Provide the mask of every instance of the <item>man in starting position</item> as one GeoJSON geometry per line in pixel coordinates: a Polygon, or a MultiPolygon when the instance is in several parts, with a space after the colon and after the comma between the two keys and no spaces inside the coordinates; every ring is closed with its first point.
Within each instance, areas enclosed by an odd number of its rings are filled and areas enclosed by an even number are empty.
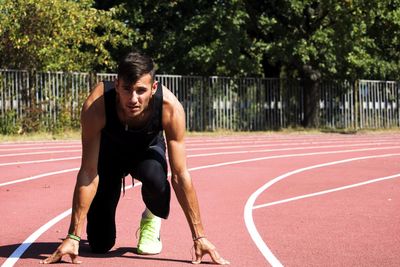
{"type": "Polygon", "coordinates": [[[120,61],[118,68],[118,76],[115,82],[101,82],[93,90],[83,105],[81,117],[82,135],[82,160],[74,192],[71,221],[67,237],[52,255],[41,263],[52,263],[60,261],[64,255],[69,255],[74,263],[79,263],[78,256],[79,243],[84,221],[87,217],[87,237],[92,251],[96,253],[106,253],[114,246],[116,236],[115,213],[125,175],[129,174],[142,182],[142,197],[146,207],[140,223],[140,234],[137,247],[138,254],[159,254],[163,248],[160,237],[161,218],[167,219],[169,213],[170,197],[170,185],[167,179],[167,165],[165,153],[167,145],[171,172],[171,183],[189,224],[193,239],[196,259],[192,263],[200,263],[204,254],[209,254],[215,264],[230,264],[219,255],[212,243],[206,238],[201,220],[197,197],[187,168],[184,142],[185,126],[185,117],[183,107],[170,91],[155,80],[155,68],[152,59],[145,55],[131,52],[120,61]],[[166,143],[163,133],[165,131],[166,143]]]}

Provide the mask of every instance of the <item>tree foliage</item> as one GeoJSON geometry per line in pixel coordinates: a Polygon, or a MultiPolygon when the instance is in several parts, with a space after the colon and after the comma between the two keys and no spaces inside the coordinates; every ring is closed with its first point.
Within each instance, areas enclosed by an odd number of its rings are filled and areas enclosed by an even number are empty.
{"type": "Polygon", "coordinates": [[[265,65],[279,68],[279,73],[285,77],[300,78],[305,88],[305,126],[318,126],[318,107],[319,95],[318,86],[322,79],[342,79],[355,80],[361,77],[380,79],[399,79],[399,46],[400,0],[371,1],[361,0],[348,0],[344,1],[332,0],[274,0],[262,2],[248,0],[247,5],[247,10],[251,19],[250,35],[257,39],[257,46],[262,50],[265,65]]]}
{"type": "Polygon", "coordinates": [[[399,58],[399,44],[400,0],[367,1],[363,0],[349,0],[345,1],[329,0],[273,0],[264,2],[260,8],[258,1],[247,1],[247,9],[252,20],[252,36],[258,40],[258,46],[263,49],[263,53],[269,64],[286,69],[286,75],[316,80],[322,77],[329,78],[347,78],[354,79],[362,77],[382,79],[389,78],[398,78],[399,58]]]}
{"type": "Polygon", "coordinates": [[[22,69],[33,68],[44,70],[65,70],[86,71],[96,69],[110,69],[115,67],[115,61],[111,56],[109,50],[114,47],[129,45],[135,37],[131,30],[126,27],[124,23],[114,19],[117,10],[102,11],[92,8],[93,1],[89,0],[74,1],[62,0],[3,0],[0,6],[0,49],[2,56],[0,60],[1,67],[22,69]]]}
{"type": "Polygon", "coordinates": [[[113,70],[119,57],[133,46],[151,55],[158,63],[160,72],[175,74],[206,75],[275,76],[294,77],[314,81],[326,78],[354,79],[358,77],[380,79],[399,79],[400,0],[369,1],[365,0],[272,0],[268,1],[246,0],[191,0],[157,1],[151,0],[137,1],[115,0],[2,0],[0,7],[0,37],[1,67],[70,70],[113,70]]]}
{"type": "Polygon", "coordinates": [[[97,1],[98,6],[105,9],[119,5],[123,11],[120,15],[120,20],[126,22],[129,28],[134,29],[140,37],[135,44],[137,48],[151,55],[159,63],[159,72],[174,74],[205,75],[258,75],[262,72],[260,63],[254,61],[256,53],[252,49],[253,45],[246,32],[246,26],[248,18],[243,1],[237,1],[215,0],[211,1],[199,0],[185,0],[167,1],[97,1]]]}

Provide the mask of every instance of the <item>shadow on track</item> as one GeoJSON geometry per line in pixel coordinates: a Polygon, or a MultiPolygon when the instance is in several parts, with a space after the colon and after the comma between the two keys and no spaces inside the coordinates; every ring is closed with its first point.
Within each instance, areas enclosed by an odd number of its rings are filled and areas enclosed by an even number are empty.
{"type": "MultiPolygon", "coordinates": [[[[169,258],[164,258],[160,257],[162,253],[158,255],[138,255],[136,247],[117,247],[107,253],[103,254],[98,254],[92,253],[88,244],[87,240],[82,240],[80,245],[79,256],[84,263],[85,258],[98,258],[102,259],[109,258],[127,258],[132,259],[136,262],[143,260],[149,261],[147,260],[155,261],[174,262],[191,264],[190,260],[175,259],[169,258]]],[[[34,243],[22,254],[21,259],[37,259],[38,261],[42,260],[46,258],[54,252],[60,244],[61,240],[58,242],[40,242],[34,243]]],[[[0,259],[7,259],[21,244],[11,244],[13,245],[0,246],[0,259]]],[[[212,264],[212,262],[202,261],[202,264],[212,264]]],[[[65,261],[62,260],[60,263],[69,263],[67,260],[65,261]]],[[[69,260],[68,256],[65,258],[69,260]]]]}

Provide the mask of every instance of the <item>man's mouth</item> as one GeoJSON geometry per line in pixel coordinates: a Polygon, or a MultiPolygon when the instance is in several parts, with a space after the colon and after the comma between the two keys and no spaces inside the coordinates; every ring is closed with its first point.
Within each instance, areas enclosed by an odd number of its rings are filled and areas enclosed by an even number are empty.
{"type": "Polygon", "coordinates": [[[128,106],[128,109],[131,111],[136,111],[140,109],[140,107],[138,106],[128,106]]]}

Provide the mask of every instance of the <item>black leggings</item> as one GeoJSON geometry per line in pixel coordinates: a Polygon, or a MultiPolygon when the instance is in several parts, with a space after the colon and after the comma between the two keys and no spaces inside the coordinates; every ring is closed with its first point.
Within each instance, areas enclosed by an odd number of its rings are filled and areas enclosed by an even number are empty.
{"type": "Polygon", "coordinates": [[[89,210],[87,217],[87,235],[90,246],[93,252],[98,253],[106,253],[115,245],[116,233],[115,214],[117,205],[121,194],[121,180],[128,174],[142,182],[142,186],[141,191],[143,200],[147,208],[154,214],[159,217],[166,219],[169,215],[170,195],[170,185],[167,179],[167,165],[165,157],[165,148],[158,146],[153,146],[147,150],[138,158],[134,159],[127,163],[125,157],[116,157],[104,150],[100,152],[98,172],[99,174],[99,183],[97,191],[89,210]]]}

